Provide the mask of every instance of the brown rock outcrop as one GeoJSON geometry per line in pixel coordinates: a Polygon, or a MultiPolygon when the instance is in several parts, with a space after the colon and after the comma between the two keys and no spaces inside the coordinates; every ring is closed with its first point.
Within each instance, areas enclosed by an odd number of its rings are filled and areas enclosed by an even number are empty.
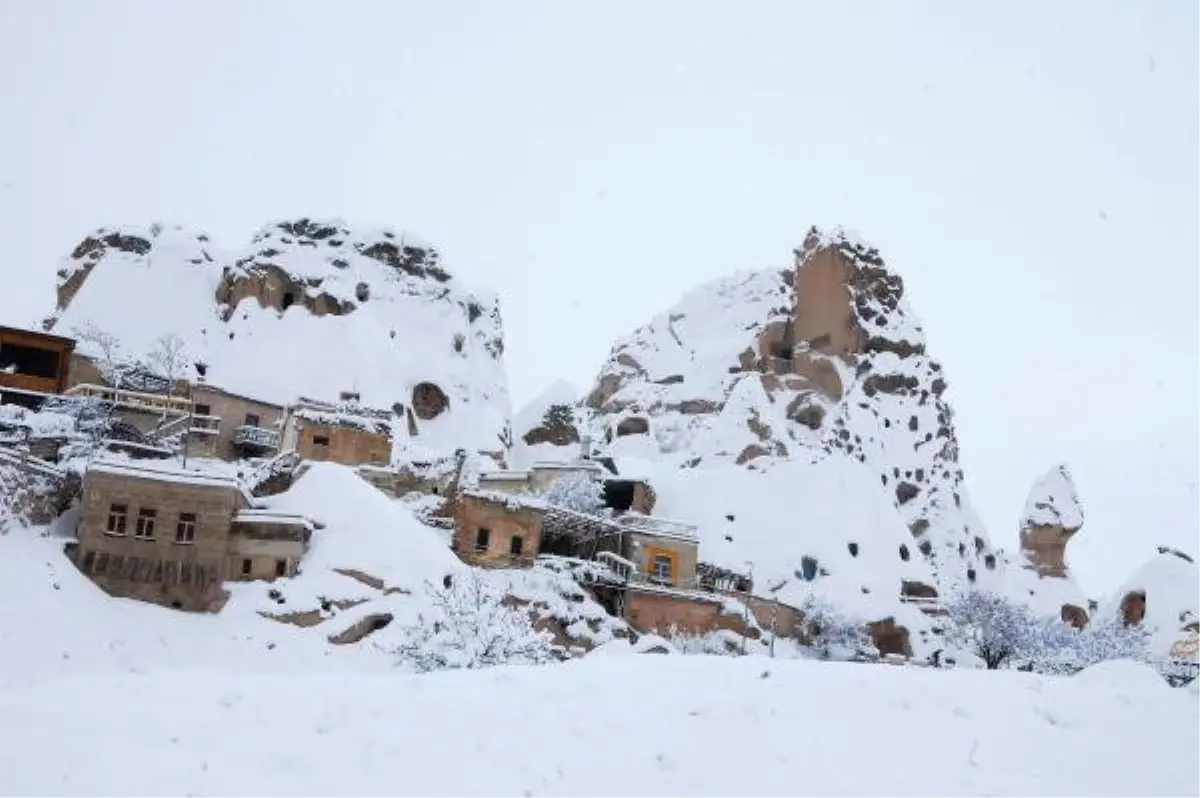
{"type": "Polygon", "coordinates": [[[1125,626],[1133,626],[1139,624],[1145,616],[1146,608],[1146,592],[1141,590],[1134,590],[1126,594],[1122,599],[1120,606],[1120,612],[1122,620],[1125,626]]]}
{"type": "Polygon", "coordinates": [[[1087,611],[1081,607],[1070,603],[1066,603],[1061,606],[1060,615],[1062,622],[1078,630],[1084,629],[1087,625],[1089,620],[1087,611]]]}
{"type": "Polygon", "coordinates": [[[1027,500],[1020,531],[1020,547],[1029,565],[1041,577],[1063,578],[1067,576],[1066,547],[1071,538],[1082,528],[1083,513],[1070,473],[1065,465],[1058,465],[1034,482],[1027,500]]]}

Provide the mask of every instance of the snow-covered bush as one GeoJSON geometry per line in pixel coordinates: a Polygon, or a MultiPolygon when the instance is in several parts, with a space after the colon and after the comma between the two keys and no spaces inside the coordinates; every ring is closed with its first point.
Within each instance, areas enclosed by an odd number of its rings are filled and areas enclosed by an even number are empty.
{"type": "Polygon", "coordinates": [[[675,650],[684,654],[700,654],[732,656],[740,654],[744,644],[742,635],[730,630],[717,630],[701,634],[682,631],[673,627],[665,637],[675,650]]]}
{"type": "Polygon", "coordinates": [[[605,515],[609,514],[604,501],[602,483],[586,474],[573,473],[565,475],[552,483],[545,496],[545,501],[552,506],[561,508],[588,515],[605,515]]]}
{"type": "Polygon", "coordinates": [[[410,664],[421,672],[446,669],[474,669],[503,664],[532,664],[549,662],[553,657],[551,635],[535,630],[526,611],[505,604],[502,592],[486,582],[475,572],[448,579],[448,584],[440,588],[428,583],[426,589],[431,609],[430,613],[420,615],[415,626],[405,630],[405,642],[395,651],[401,662],[410,664]]]}
{"type": "Polygon", "coordinates": [[[951,624],[949,638],[968,649],[982,660],[988,669],[997,669],[1013,660],[1031,658],[1036,655],[1041,644],[1040,631],[1042,626],[1028,609],[997,594],[972,589],[950,603],[947,608],[951,624]]]}
{"type": "Polygon", "coordinates": [[[863,625],[845,615],[833,603],[808,595],[799,609],[803,618],[806,646],[817,658],[843,660],[874,650],[874,646],[863,625]]]}
{"type": "Polygon", "coordinates": [[[1046,619],[1036,629],[1035,648],[1029,654],[1029,661],[1034,671],[1046,673],[1071,674],[1098,663],[1111,660],[1126,659],[1153,664],[1149,646],[1149,631],[1141,625],[1126,626],[1120,618],[1113,617],[1095,620],[1082,630],[1077,630],[1056,619],[1046,619]]]}

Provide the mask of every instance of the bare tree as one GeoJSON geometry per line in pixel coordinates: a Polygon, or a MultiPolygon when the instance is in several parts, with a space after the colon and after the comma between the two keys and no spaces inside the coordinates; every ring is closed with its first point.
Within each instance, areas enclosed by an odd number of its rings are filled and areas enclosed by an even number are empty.
{"type": "Polygon", "coordinates": [[[148,356],[149,363],[156,373],[167,380],[166,393],[173,393],[177,382],[186,374],[189,363],[189,358],[183,338],[175,333],[167,333],[156,339],[154,348],[148,356]]]}
{"type": "Polygon", "coordinates": [[[105,382],[116,389],[120,389],[125,376],[135,368],[136,364],[124,356],[119,339],[114,335],[100,328],[89,320],[81,327],[74,328],[72,332],[77,340],[90,344],[97,354],[96,364],[105,382]]]}

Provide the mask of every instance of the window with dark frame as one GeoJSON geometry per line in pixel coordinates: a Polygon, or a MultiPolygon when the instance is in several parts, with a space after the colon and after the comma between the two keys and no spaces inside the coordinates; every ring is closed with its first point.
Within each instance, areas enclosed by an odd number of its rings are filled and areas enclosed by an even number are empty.
{"type": "Polygon", "coordinates": [[[275,575],[278,577],[284,577],[287,573],[287,560],[281,559],[276,561],[275,568],[275,575]]]}
{"type": "Polygon", "coordinates": [[[477,529],[475,548],[477,552],[483,552],[488,550],[490,543],[490,529],[481,527],[477,529]]]}
{"type": "Polygon", "coordinates": [[[127,505],[114,503],[110,505],[106,528],[106,533],[117,535],[122,535],[126,533],[127,511],[127,505]]]}
{"type": "Polygon", "coordinates": [[[245,416],[244,426],[255,427],[260,427],[260,416],[252,413],[246,413],[245,416]]]}
{"type": "Polygon", "coordinates": [[[252,570],[252,560],[247,558],[242,560],[241,573],[243,576],[247,576],[251,574],[252,570]]]}
{"type": "Polygon", "coordinates": [[[668,581],[671,579],[672,569],[672,559],[670,555],[666,554],[656,554],[653,559],[652,564],[652,577],[657,580],[668,581]]]}
{"type": "Polygon", "coordinates": [[[180,513],[177,525],[175,541],[178,543],[193,543],[195,539],[195,531],[197,518],[195,513],[180,513]]]}
{"type": "Polygon", "coordinates": [[[510,538],[510,556],[515,557],[521,556],[523,551],[523,536],[515,535],[510,538]]]}
{"type": "Polygon", "coordinates": [[[143,539],[154,539],[154,534],[155,522],[157,511],[152,508],[139,508],[135,531],[135,537],[143,539]]]}
{"type": "Polygon", "coordinates": [[[314,435],[312,440],[315,446],[328,446],[330,441],[329,437],[326,435],[314,435]]]}
{"type": "Polygon", "coordinates": [[[211,416],[211,406],[207,404],[201,404],[199,403],[194,405],[194,414],[198,416],[211,416]]]}

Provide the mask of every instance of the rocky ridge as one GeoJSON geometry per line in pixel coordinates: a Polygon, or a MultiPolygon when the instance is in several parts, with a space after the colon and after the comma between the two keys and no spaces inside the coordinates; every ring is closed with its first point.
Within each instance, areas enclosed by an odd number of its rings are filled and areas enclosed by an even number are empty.
{"type": "Polygon", "coordinates": [[[398,424],[397,456],[446,455],[461,447],[499,455],[510,410],[503,361],[503,330],[496,296],[464,286],[446,267],[438,250],[408,234],[387,229],[352,228],[339,220],[294,219],[267,224],[239,252],[219,250],[207,234],[175,226],[105,228],[88,235],[64,261],[58,273],[57,306],[44,327],[80,337],[80,351],[97,356],[96,338],[115,338],[122,358],[145,359],[163,335],[176,334],[184,344],[188,362],[203,362],[209,381],[231,391],[286,405],[301,395],[336,399],[342,391],[358,394],[364,404],[391,410],[406,423],[398,424]]]}

